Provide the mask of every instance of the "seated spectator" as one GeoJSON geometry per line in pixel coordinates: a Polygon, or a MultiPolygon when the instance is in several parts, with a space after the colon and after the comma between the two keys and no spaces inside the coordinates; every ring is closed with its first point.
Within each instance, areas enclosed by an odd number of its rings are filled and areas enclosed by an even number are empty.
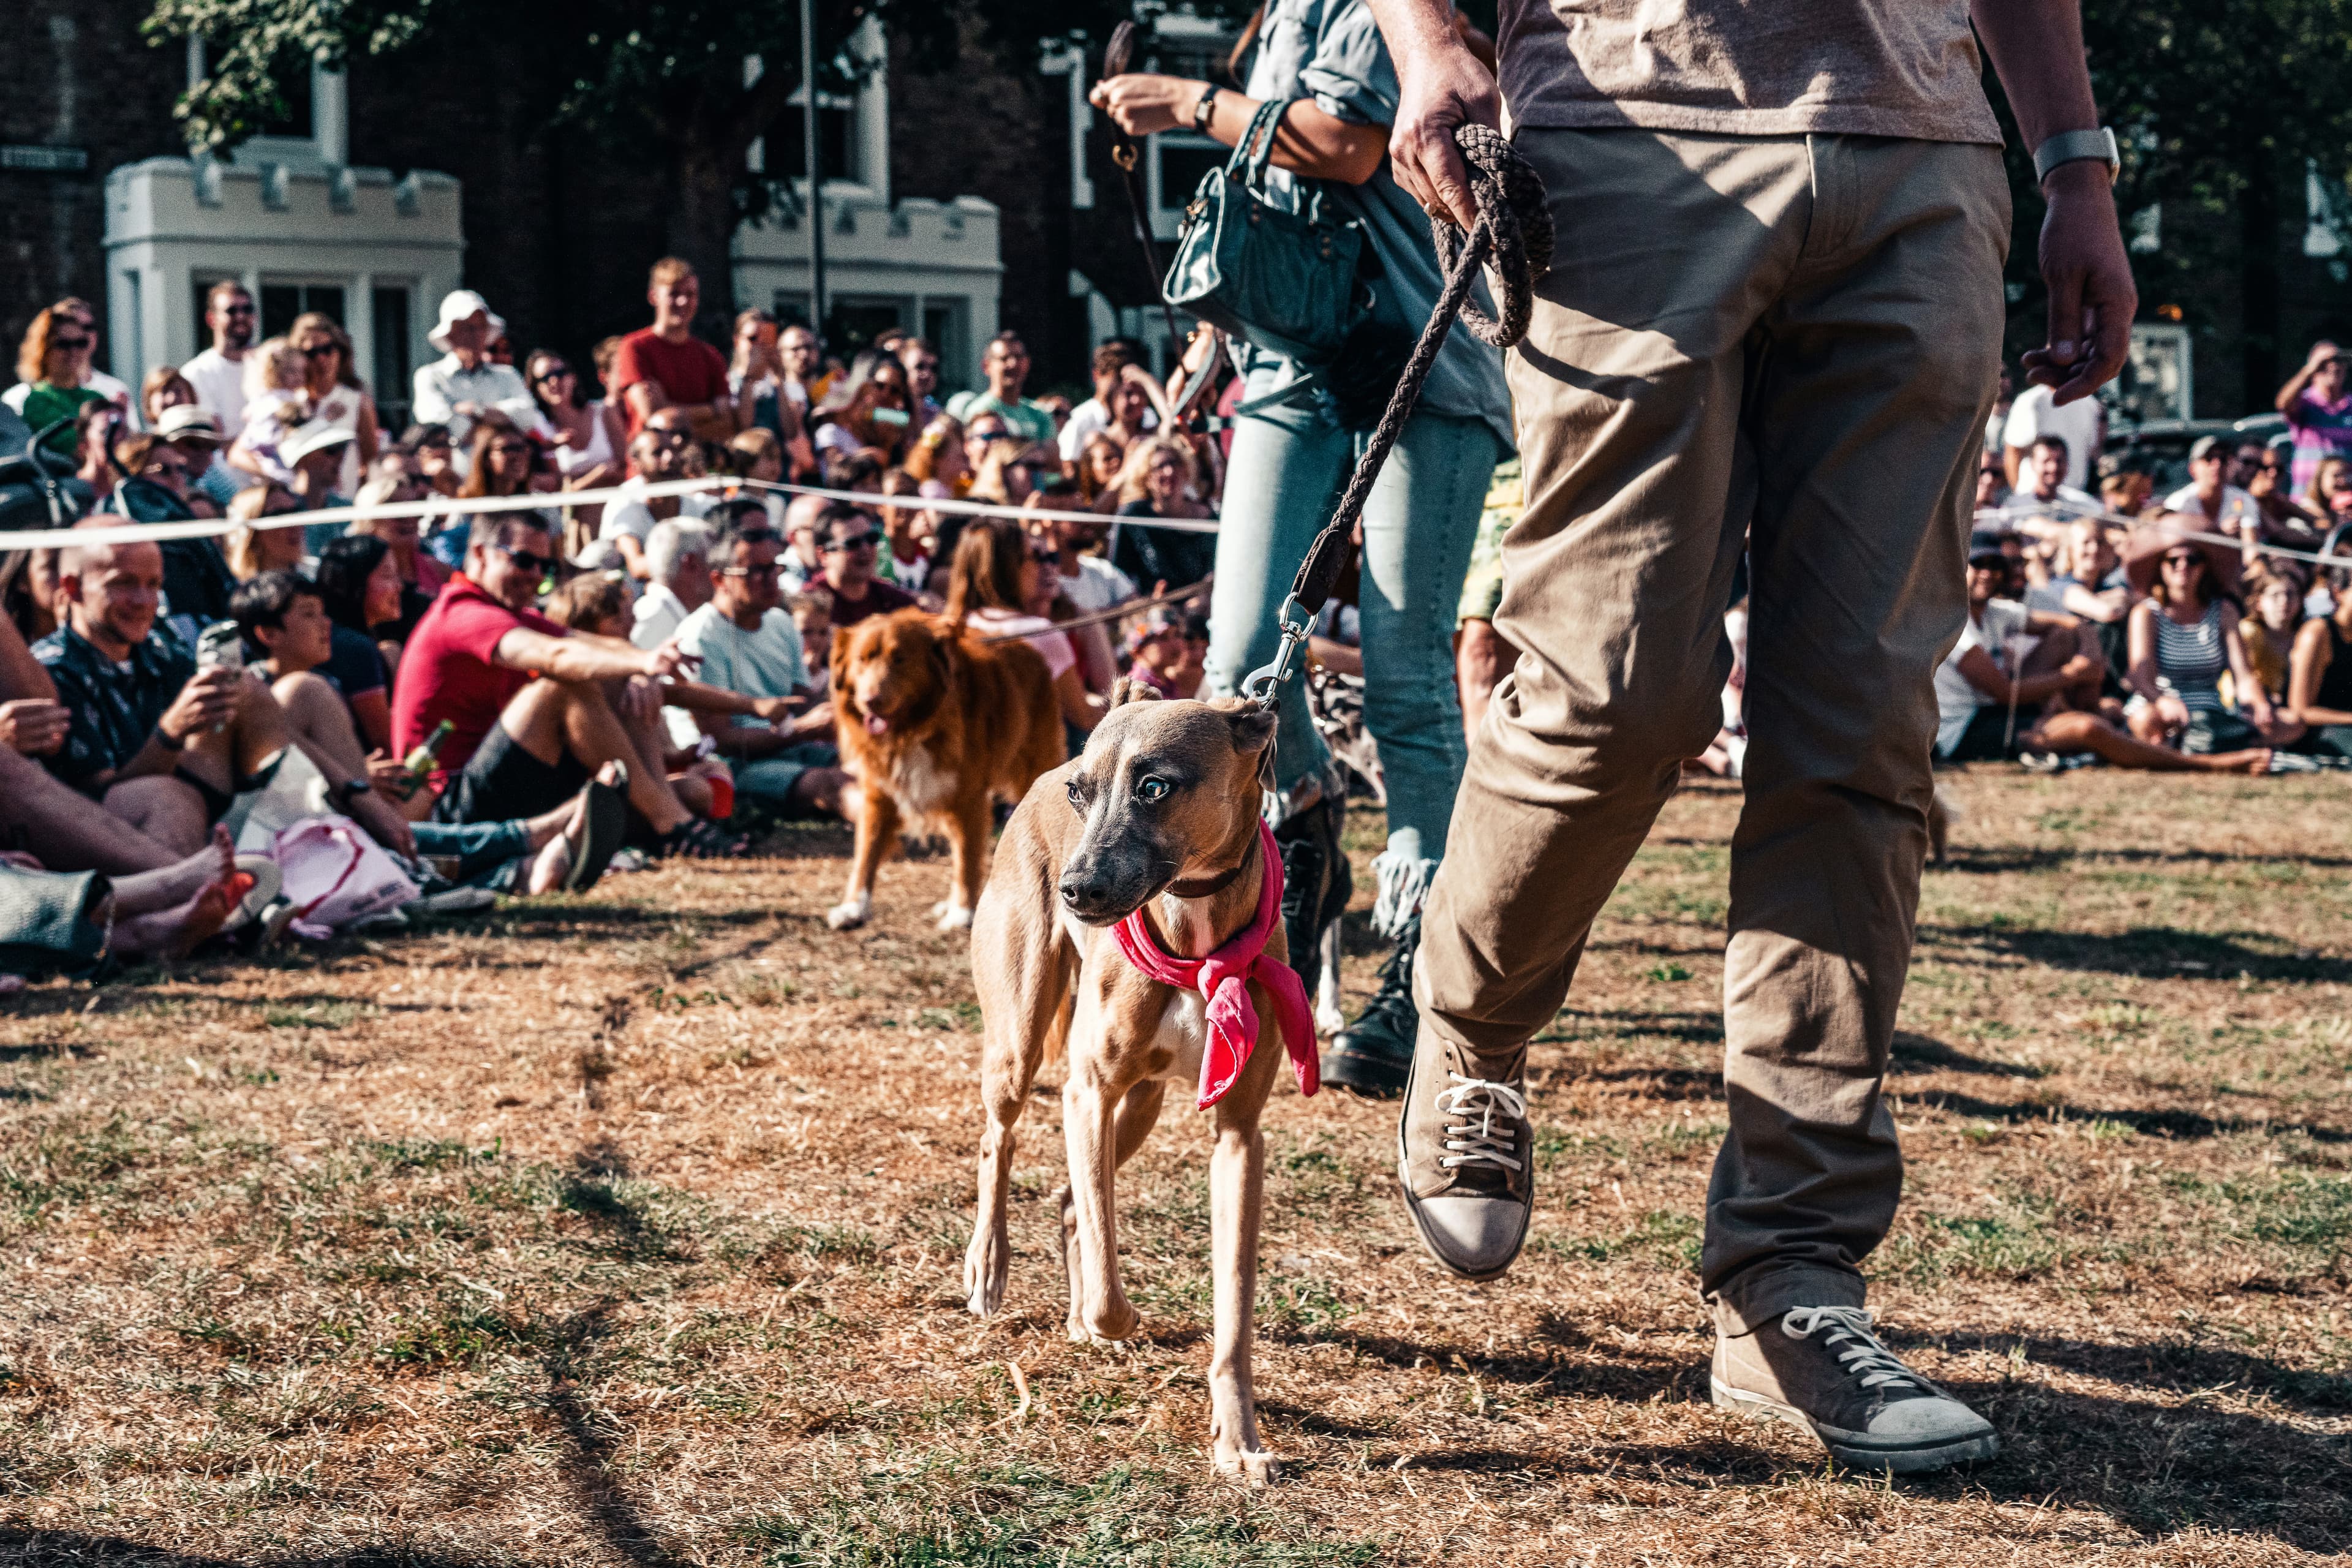
{"type": "MultiPolygon", "coordinates": [[[[383,540],[400,583],[400,615],[390,640],[404,644],[448,579],[448,570],[425,550],[423,541],[424,520],[420,514],[412,512],[353,520],[348,531],[352,535],[383,540]]],[[[355,501],[359,507],[391,506],[425,500],[429,494],[415,478],[378,478],[363,485],[355,501]]],[[[380,475],[385,465],[380,460],[377,470],[380,475]]]]}
{"type": "Polygon", "coordinates": [[[171,868],[110,878],[94,871],[58,873],[44,869],[34,856],[13,852],[0,856],[0,970],[12,974],[65,973],[78,977],[95,973],[101,958],[133,959],[184,955],[224,928],[255,883],[255,875],[239,870],[225,833],[215,828],[213,842],[171,868]]]}
{"type": "MultiPolygon", "coordinates": [[[[477,419],[467,476],[457,493],[460,500],[505,499],[524,495],[531,489],[533,450],[531,440],[509,421],[496,416],[477,419]]],[[[456,566],[463,560],[462,552],[478,519],[516,515],[517,512],[459,512],[450,519],[448,527],[428,542],[445,564],[456,566]]],[[[547,527],[554,528],[553,513],[534,509],[527,514],[540,517],[547,527]]]]}
{"type": "MultiPolygon", "coordinates": [[[[726,445],[729,470],[743,479],[767,485],[782,481],[785,476],[785,449],[772,430],[757,426],[740,433],[726,445]]],[[[786,496],[769,489],[752,492],[767,506],[770,526],[782,530],[786,496]]],[[[788,398],[783,405],[790,406],[788,398]]]]}
{"type": "Polygon", "coordinates": [[[656,524],[646,541],[644,554],[651,580],[634,604],[628,640],[640,648],[653,648],[674,638],[687,617],[712,599],[713,586],[709,562],[713,531],[701,522],[672,518],[656,524]]]}
{"type": "Polygon", "coordinates": [[[2129,621],[2131,668],[2126,680],[2134,694],[2126,710],[2130,730],[2142,741],[2194,754],[2233,753],[2247,755],[2275,730],[2270,700],[2253,678],[2239,629],[2240,616],[2234,599],[2240,575],[2237,552],[2189,537],[2195,520],[2168,514],[2135,536],[2125,557],[2126,571],[2134,589],[2147,596],[2134,605],[2129,621]],[[2235,711],[2224,700],[2219,685],[2225,671],[2231,676],[2239,700],[2235,711]]]}
{"type": "Polygon", "coordinates": [[[441,424],[411,426],[404,435],[398,447],[413,460],[415,479],[431,493],[455,499],[462,487],[463,478],[456,459],[455,441],[448,427],[441,424]]]}
{"type": "MultiPolygon", "coordinates": [[[[884,547],[878,552],[877,574],[882,579],[911,594],[920,595],[929,578],[932,562],[929,540],[923,528],[928,510],[917,505],[883,505],[878,510],[885,533],[884,547]]],[[[884,475],[883,489],[885,496],[919,499],[920,485],[903,469],[892,468],[884,475]]]]}
{"type": "Polygon", "coordinates": [[[1157,437],[1138,443],[1129,452],[1119,486],[1120,503],[1111,561],[1137,584],[1156,584],[1155,589],[1192,584],[1207,577],[1214,565],[1214,534],[1150,527],[1151,520],[1209,521],[1211,509],[1193,495],[1195,476],[1192,454],[1181,441],[1157,437]]]}
{"type": "Polygon", "coordinates": [[[872,515],[848,503],[831,502],[818,514],[814,530],[824,563],[823,581],[832,597],[832,625],[845,629],[872,616],[888,614],[916,605],[914,595],[877,577],[877,565],[883,531],[872,515]]]}
{"type": "Polygon", "coordinates": [[[2240,470],[2246,476],[2242,484],[2263,515],[2265,542],[2284,544],[2292,548],[2313,548],[2307,542],[2316,540],[2314,514],[2294,500],[2287,479],[2291,462],[2285,448],[2250,443],[2241,449],[2240,470]]]}
{"type": "Polygon", "coordinates": [[[371,751],[388,751],[391,743],[390,690],[397,668],[400,645],[396,637],[402,588],[386,543],[369,536],[348,535],[331,541],[320,552],[312,580],[326,615],[334,626],[331,656],[320,672],[331,679],[352,710],[362,739],[371,751]]]}
{"type": "Polygon", "coordinates": [[[1187,656],[1183,613],[1170,605],[1160,605],[1147,610],[1129,640],[1129,679],[1167,700],[1192,695],[1181,689],[1187,656]]]}
{"type": "Polygon", "coordinates": [[[2026,461],[2021,466],[2016,489],[2002,508],[2003,516],[2012,521],[2043,515],[2063,521],[2073,517],[2100,511],[2100,504],[2087,493],[2063,481],[2069,471],[2070,455],[2067,441],[2059,436],[2045,434],[2033,440],[2026,461]]]}
{"type": "Polygon", "coordinates": [[[831,618],[832,595],[820,584],[803,592],[788,596],[785,605],[802,641],[804,661],[808,673],[807,682],[812,699],[822,700],[829,693],[831,651],[834,629],[831,618]]]}
{"type": "Polygon", "coordinates": [[[824,455],[821,478],[822,488],[840,491],[878,495],[882,493],[882,480],[885,466],[874,453],[861,450],[848,453],[834,452],[824,455]]]}
{"type": "MultiPolygon", "coordinates": [[[[476,291],[459,289],[441,300],[436,325],[427,333],[428,342],[446,356],[418,368],[413,377],[412,416],[424,426],[440,426],[452,443],[468,442],[475,421],[488,413],[499,413],[519,430],[529,430],[540,417],[529,384],[512,364],[498,363],[488,352],[493,340],[505,337],[506,326],[476,291]]],[[[429,467],[425,477],[437,489],[442,488],[429,467]]]]}
{"type": "Polygon", "coordinates": [[[2206,436],[2190,447],[2189,463],[2191,482],[2167,497],[2164,509],[2190,519],[2197,530],[2244,539],[2250,545],[2260,542],[2264,531],[2262,514],[2250,493],[2226,481],[2232,452],[2219,437],[2206,436]]]}
{"type": "MultiPolygon", "coordinates": [[[[2287,700],[2292,655],[2304,617],[2305,579],[2291,562],[2258,556],[2255,563],[2245,569],[2245,585],[2251,607],[2240,628],[2255,679],[2276,710],[2287,700]]],[[[2282,726],[2297,723],[2290,711],[2277,713],[2282,726]]],[[[2277,738],[2287,741],[2294,736],[2283,734],[2277,738]]]]}
{"type": "MultiPolygon", "coordinates": [[[[726,820],[733,812],[732,777],[726,763],[702,753],[694,712],[753,713],[756,703],[698,682],[673,681],[666,684],[663,717],[669,742],[660,761],[673,790],[690,812],[715,821],[726,820]]],[[[548,597],[544,613],[574,632],[625,641],[631,627],[631,580],[618,570],[599,570],[572,576],[548,597]]],[[[604,682],[606,700],[618,707],[625,699],[617,682],[604,682]]]]}
{"type": "Polygon", "coordinates": [[[249,477],[229,467],[222,458],[223,440],[212,414],[189,403],[163,406],[152,422],[156,435],[180,455],[190,479],[180,495],[191,517],[218,518],[229,500],[250,482],[249,477]]]}
{"type": "Polygon", "coordinates": [[[2301,730],[2292,748],[2301,753],[2352,762],[2352,593],[2337,592],[2329,616],[2310,617],[2302,624],[2294,641],[2284,718],[2301,730]]]}
{"type": "Polygon", "coordinates": [[[925,338],[911,335],[901,340],[893,352],[906,372],[908,388],[914,394],[917,426],[927,428],[931,423],[944,416],[944,405],[935,395],[940,384],[941,363],[937,346],[925,338]]]}
{"type": "Polygon", "coordinates": [[[93,499],[93,505],[102,505],[116,485],[118,478],[110,456],[128,427],[123,409],[101,398],[83,404],[74,417],[79,465],[74,475],[93,499]]]}
{"type": "Polygon", "coordinates": [[[968,489],[974,473],[968,453],[963,427],[956,421],[943,416],[929,422],[918,440],[910,445],[902,465],[906,472],[923,487],[939,486],[938,489],[924,489],[923,494],[961,498],[968,489]]]}
{"type": "MultiPolygon", "coordinates": [[[[1090,363],[1094,395],[1075,406],[1058,434],[1058,453],[1066,465],[1083,466],[1085,447],[1115,422],[1110,405],[1128,368],[1140,369],[1147,363],[1143,344],[1129,338],[1108,338],[1096,347],[1090,363]]],[[[1157,428],[1157,410],[1146,404],[1138,432],[1157,428]]],[[[1115,442],[1123,450],[1128,441],[1115,442]]]]}
{"type": "Polygon", "coordinates": [[[644,552],[644,543],[656,523],[671,518],[704,516],[717,503],[716,494],[648,495],[648,485],[688,479],[687,459],[694,446],[690,439],[665,425],[654,424],[641,429],[627,446],[634,473],[619,487],[623,493],[604,507],[598,538],[614,545],[622,567],[641,582],[648,577],[650,570],[644,552]]]}
{"type": "Polygon", "coordinates": [[[987,638],[1019,637],[1043,655],[1063,717],[1076,731],[1090,732],[1108,710],[1108,700],[1086,689],[1078,666],[1078,656],[1068,634],[1026,607],[1040,597],[1055,557],[1050,546],[1032,544],[1016,521],[1000,516],[972,517],[961,533],[950,565],[946,616],[987,638]]]}
{"type": "Polygon", "coordinates": [[[830,705],[812,701],[804,652],[793,617],[782,607],[778,542],[772,534],[755,540],[731,528],[719,531],[710,547],[715,596],[688,617],[678,635],[677,647],[698,658],[700,681],[760,701],[763,706],[750,714],[699,713],[697,721],[733,766],[735,788],[769,807],[795,815],[824,814],[856,820],[861,809],[857,784],[838,765],[830,705]]]}
{"type": "Polygon", "coordinates": [[[686,810],[664,776],[659,680],[677,673],[681,661],[674,645],[641,651],[624,642],[575,634],[531,608],[540,582],[558,565],[548,520],[529,511],[488,516],[476,533],[465,567],[427,613],[404,647],[394,706],[394,752],[404,756],[446,719],[453,727],[438,759],[454,777],[434,807],[436,821],[455,823],[528,819],[557,808],[610,762],[625,765],[628,799],[655,834],[656,852],[700,858],[740,855],[744,848],[686,810]],[[624,681],[624,707],[614,709],[600,682],[624,681]]]}
{"type": "Polygon", "coordinates": [[[2008,585],[2010,562],[1998,544],[1979,534],[1968,562],[1969,615],[1958,641],[1934,678],[1939,717],[1934,752],[1946,763],[1999,760],[2028,748],[2041,710],[2095,710],[2104,667],[2094,642],[2086,653],[2073,621],[2062,616],[2034,611],[2000,596],[2008,585]]]}
{"type": "MultiPolygon", "coordinates": [[[[72,419],[88,404],[110,399],[93,363],[96,332],[75,311],[88,309],[79,300],[63,300],[35,314],[22,341],[16,363],[19,381],[0,396],[36,435],[58,421],[72,419]]],[[[46,449],[70,461],[79,458],[79,431],[70,423],[45,438],[46,449]]]]}
{"type": "Polygon", "coordinates": [[[1076,479],[1079,500],[1084,508],[1113,515],[1119,505],[1118,481],[1126,462],[1126,450],[1107,435],[1097,434],[1085,443],[1076,465],[1076,479]]]}
{"type": "Polygon", "coordinates": [[[815,413],[814,443],[821,458],[829,455],[870,454],[882,467],[893,464],[910,441],[914,396],[906,384],[904,367],[896,360],[870,348],[859,354],[848,384],[815,413]]]}
{"type": "Polygon", "coordinates": [[[277,483],[266,483],[247,488],[232,503],[229,514],[234,525],[225,539],[225,557],[230,574],[239,582],[248,581],[268,571],[299,569],[305,559],[304,530],[299,526],[257,527],[267,519],[305,510],[299,499],[277,483]]]}
{"type": "Polygon", "coordinates": [[[2318,460],[2310,488],[2302,494],[2303,508],[2314,517],[2317,527],[2326,531],[2352,518],[2352,458],[2331,455],[2318,460]]]}
{"type": "Polygon", "coordinates": [[[824,558],[818,537],[818,520],[834,502],[822,496],[803,494],[794,496],[786,507],[782,531],[785,552],[780,562],[782,589],[788,594],[803,592],[811,583],[822,583],[824,558]]]}
{"type": "Polygon", "coordinates": [[[404,769],[377,748],[372,761],[353,706],[354,699],[368,698],[380,711],[384,705],[385,681],[380,658],[364,637],[339,647],[334,634],[343,631],[329,619],[315,585],[298,571],[277,568],[241,584],[233,600],[233,614],[246,647],[247,667],[264,678],[284,715],[288,735],[329,783],[333,808],[358,822],[387,847],[405,857],[417,853],[415,837],[393,794],[405,784],[404,769]]]}
{"type": "Polygon", "coordinates": [[[1979,459],[1977,488],[1973,506],[1974,512],[1998,511],[2005,503],[2010,494],[2010,487],[2006,481],[2005,468],[1997,452],[1989,449],[1979,459]]]}
{"type": "MultiPolygon", "coordinates": [[[[47,763],[52,772],[176,855],[194,853],[243,791],[264,783],[289,741],[283,715],[266,687],[231,668],[197,670],[192,653],[155,630],[163,573],[162,553],[152,543],[68,545],[60,553],[58,594],[66,610],[59,628],[33,647],[72,716],[67,742],[47,763]]],[[[94,518],[76,526],[78,531],[106,526],[116,520],[94,518]]]]}
{"type": "Polygon", "coordinates": [[[1108,522],[1086,522],[1064,519],[1037,524],[1032,532],[1055,550],[1053,586],[1078,615],[1105,611],[1139,596],[1136,583],[1099,553],[1108,540],[1108,522]]]}

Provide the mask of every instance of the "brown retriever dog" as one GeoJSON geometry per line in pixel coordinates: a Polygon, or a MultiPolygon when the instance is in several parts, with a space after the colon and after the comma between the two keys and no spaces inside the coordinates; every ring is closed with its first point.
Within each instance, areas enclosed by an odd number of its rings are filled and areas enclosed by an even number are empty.
{"type": "Polygon", "coordinates": [[[905,825],[922,824],[946,833],[952,851],[951,889],[936,910],[941,930],[969,928],[988,868],[994,803],[1017,803],[1039,775],[1061,765],[1066,755],[1063,721],[1044,658],[1021,640],[988,642],[942,617],[910,609],[869,618],[834,636],[832,682],[843,763],[861,780],[863,806],[845,900],[825,916],[835,931],[861,925],[870,914],[875,877],[905,825]]]}

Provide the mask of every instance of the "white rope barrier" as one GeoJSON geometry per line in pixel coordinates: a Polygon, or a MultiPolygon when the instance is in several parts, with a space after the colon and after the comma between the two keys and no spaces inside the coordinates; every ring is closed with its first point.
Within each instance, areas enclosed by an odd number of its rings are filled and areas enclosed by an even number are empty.
{"type": "MultiPolygon", "coordinates": [[[[150,542],[225,536],[239,526],[271,530],[388,518],[485,514],[520,510],[557,510],[569,506],[605,504],[625,499],[656,499],[722,489],[772,491],[843,500],[867,510],[935,510],[969,515],[1011,516],[1026,520],[1085,521],[1108,527],[1119,524],[1214,534],[1220,526],[1214,520],[1120,518],[1113,514],[1064,510],[945,498],[895,497],[725,476],[572,491],[530,492],[509,497],[456,498],[437,496],[415,501],[330,508],[276,514],[246,524],[226,518],[141,523],[126,520],[119,526],[73,529],[72,545],[88,546],[139,542],[150,542]]],[[[62,529],[0,531],[0,552],[58,548],[68,542],[62,529]]]]}

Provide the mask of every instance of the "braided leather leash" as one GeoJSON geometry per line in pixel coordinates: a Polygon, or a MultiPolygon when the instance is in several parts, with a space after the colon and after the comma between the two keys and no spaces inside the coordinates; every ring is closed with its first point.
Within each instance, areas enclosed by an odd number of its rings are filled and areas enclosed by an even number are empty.
{"type": "Polygon", "coordinates": [[[1278,615],[1280,641],[1274,658],[1243,681],[1242,696],[1270,706],[1281,683],[1294,676],[1312,624],[1355,552],[1354,529],[1371,488],[1415,404],[1438,353],[1456,316],[1481,340],[1498,348],[1508,348],[1526,335],[1536,286],[1550,269],[1556,236],[1541,178],[1497,130],[1471,123],[1456,129],[1455,141],[1468,166],[1477,216],[1465,240],[1450,219],[1432,216],[1433,240],[1445,277],[1443,290],[1333,514],[1310,546],[1278,615]],[[1491,320],[1469,301],[1472,286],[1490,255],[1494,264],[1500,320],[1491,320]]]}

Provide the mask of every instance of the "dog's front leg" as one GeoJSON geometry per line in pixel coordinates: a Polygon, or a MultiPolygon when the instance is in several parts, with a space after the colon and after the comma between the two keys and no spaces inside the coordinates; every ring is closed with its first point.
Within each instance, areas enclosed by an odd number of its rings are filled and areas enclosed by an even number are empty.
{"type": "MultiPolygon", "coordinates": [[[[1142,1145],[1155,1125],[1164,1103],[1166,1082],[1159,1079],[1146,1079],[1132,1086],[1118,1102],[1114,1123],[1113,1169],[1120,1169],[1142,1145]]],[[[1065,1186],[1057,1195],[1063,1232],[1064,1258],[1070,1289],[1068,1330],[1071,1339],[1082,1341],[1089,1337],[1080,1315],[1085,1300],[1085,1277],[1077,1238],[1076,1208],[1071,1186],[1065,1186]]]]}
{"type": "MultiPolygon", "coordinates": [[[[1213,1467],[1220,1472],[1242,1474],[1251,1485],[1267,1485],[1280,1479],[1277,1462],[1263,1447],[1255,1417],[1252,1367],[1254,1309],[1264,1173],[1264,1143],[1254,1110],[1221,1105],[1211,1170],[1214,1321],[1209,1378],[1213,1467]]],[[[1279,1048],[1262,1039],[1257,1049],[1279,1048]]]]}
{"type": "Polygon", "coordinates": [[[991,837],[992,802],[987,796],[965,803],[950,825],[951,872],[949,898],[940,910],[939,926],[943,931],[970,927],[987,872],[991,837]]]}
{"type": "Polygon", "coordinates": [[[1099,1079],[1099,1064],[1077,1059],[1076,1052],[1064,1090],[1064,1123],[1078,1261],[1074,1295],[1072,1338],[1117,1341],[1131,1336],[1139,1319],[1124,1294],[1118,1274],[1114,1204],[1115,1147],[1113,1137],[1113,1088],[1099,1079]]]}
{"type": "Polygon", "coordinates": [[[880,864],[894,845],[900,827],[900,815],[897,801],[880,784],[868,782],[861,791],[863,805],[856,833],[856,845],[844,901],[826,912],[827,925],[835,931],[861,926],[871,913],[873,889],[880,864]]]}

